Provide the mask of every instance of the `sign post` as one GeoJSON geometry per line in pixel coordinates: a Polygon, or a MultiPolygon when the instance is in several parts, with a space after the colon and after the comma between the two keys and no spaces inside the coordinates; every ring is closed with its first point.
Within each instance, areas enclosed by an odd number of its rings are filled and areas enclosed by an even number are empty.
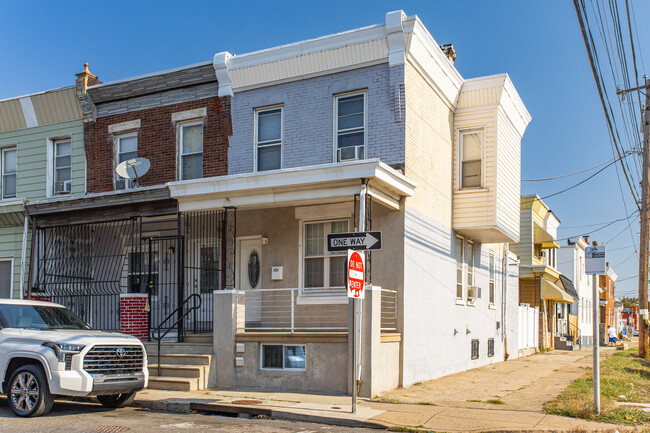
{"type": "Polygon", "coordinates": [[[596,414],[600,414],[600,383],[599,360],[599,346],[600,342],[599,327],[599,299],[598,276],[606,274],[606,255],[604,246],[599,246],[594,241],[594,246],[585,248],[585,272],[592,275],[593,297],[592,303],[593,307],[593,376],[594,398],[594,410],[596,414]]]}

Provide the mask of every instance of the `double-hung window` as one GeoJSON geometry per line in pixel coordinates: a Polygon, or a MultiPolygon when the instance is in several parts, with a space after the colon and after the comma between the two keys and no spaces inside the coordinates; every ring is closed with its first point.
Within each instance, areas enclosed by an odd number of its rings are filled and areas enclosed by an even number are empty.
{"type": "Polygon", "coordinates": [[[494,254],[490,254],[489,257],[489,303],[494,305],[495,299],[495,258],[494,254]]]}
{"type": "Polygon", "coordinates": [[[180,126],[180,156],[181,160],[180,175],[181,180],[198,179],[203,177],[203,123],[187,123],[180,126]]]}
{"type": "Polygon", "coordinates": [[[53,142],[54,150],[54,171],[53,175],[54,179],[54,195],[60,195],[69,194],[71,190],[71,142],[68,140],[62,140],[53,142]]]}
{"type": "Polygon", "coordinates": [[[460,188],[481,188],[482,184],[482,165],[483,143],[483,130],[468,130],[459,132],[460,148],[460,188]]]}
{"type": "Polygon", "coordinates": [[[468,303],[473,303],[478,296],[477,289],[474,283],[475,272],[474,267],[474,244],[466,240],[465,245],[465,254],[466,276],[467,274],[466,283],[468,288],[467,291],[468,303]]]}
{"type": "Polygon", "coordinates": [[[276,107],[274,108],[259,110],[255,111],[256,121],[256,171],[262,171],[280,169],[282,165],[282,158],[283,114],[282,107],[276,107]]]}
{"type": "Polygon", "coordinates": [[[2,199],[12,198],[16,198],[16,189],[17,157],[17,153],[16,148],[7,148],[2,150],[2,199]]]}
{"type": "Polygon", "coordinates": [[[456,240],[456,261],[457,273],[456,296],[457,299],[463,299],[463,238],[457,237],[456,240]]]}
{"type": "Polygon", "coordinates": [[[365,159],[366,129],[366,92],[359,93],[342,95],[335,97],[335,122],[336,158],[337,162],[348,160],[365,159]]]}
{"type": "MultiPolygon", "coordinates": [[[[137,138],[137,134],[133,133],[134,134],[125,134],[116,137],[116,143],[117,163],[119,163],[133,159],[137,157],[137,149],[138,145],[137,138]]],[[[127,179],[117,175],[116,176],[115,190],[122,190],[132,188],[136,185],[134,179],[127,179]]]]}
{"type": "Polygon", "coordinates": [[[305,222],[303,226],[303,294],[319,296],[345,296],[345,263],[347,256],[346,252],[328,252],[326,244],[327,235],[331,233],[343,233],[348,231],[349,223],[347,219],[321,222],[305,222]]]}
{"type": "Polygon", "coordinates": [[[456,299],[459,300],[467,299],[467,304],[472,306],[476,298],[480,297],[479,290],[474,284],[475,278],[475,265],[474,261],[475,249],[475,244],[471,241],[460,236],[456,236],[456,270],[457,274],[456,291],[456,299]]]}

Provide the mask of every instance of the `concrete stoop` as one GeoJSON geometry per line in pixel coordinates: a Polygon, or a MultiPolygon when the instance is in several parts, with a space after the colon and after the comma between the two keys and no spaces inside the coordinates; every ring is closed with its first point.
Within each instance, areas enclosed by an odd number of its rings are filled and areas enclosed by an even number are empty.
{"type": "Polygon", "coordinates": [[[206,389],[215,384],[216,380],[213,363],[213,352],[212,334],[188,334],[183,343],[162,343],[159,355],[157,342],[149,342],[145,343],[148,358],[149,380],[148,389],[176,391],[194,391],[206,389]],[[160,375],[158,375],[158,368],[160,364],[160,375]]]}
{"type": "Polygon", "coordinates": [[[554,337],[555,349],[558,350],[565,350],[569,351],[580,350],[580,346],[567,339],[566,337],[562,336],[556,336],[554,337]]]}

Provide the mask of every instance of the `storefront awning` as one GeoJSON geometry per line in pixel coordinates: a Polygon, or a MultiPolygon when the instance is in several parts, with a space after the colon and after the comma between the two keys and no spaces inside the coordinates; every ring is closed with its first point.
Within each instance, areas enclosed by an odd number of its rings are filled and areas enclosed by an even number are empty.
{"type": "Polygon", "coordinates": [[[179,201],[179,210],[183,212],[230,207],[245,208],[315,204],[322,204],[352,197],[360,192],[363,181],[367,182],[368,194],[380,203],[391,209],[398,210],[401,197],[408,197],[413,195],[416,184],[396,170],[376,159],[370,160],[347,162],[223,176],[211,178],[169,183],[171,197],[179,201]]]}
{"type": "Polygon", "coordinates": [[[573,303],[574,301],[573,297],[567,293],[564,289],[557,285],[543,278],[541,280],[541,299],[551,300],[562,303],[573,303]]]}

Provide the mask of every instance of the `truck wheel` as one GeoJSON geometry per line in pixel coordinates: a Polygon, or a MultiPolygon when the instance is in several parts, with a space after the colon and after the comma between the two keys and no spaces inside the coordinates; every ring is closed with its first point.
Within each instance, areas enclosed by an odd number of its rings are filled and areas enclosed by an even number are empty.
{"type": "Polygon", "coordinates": [[[119,408],[124,407],[130,405],[133,401],[135,397],[136,393],[132,392],[133,393],[128,393],[109,395],[101,395],[97,396],[98,401],[105,407],[110,408],[119,408]]]}
{"type": "Polygon", "coordinates": [[[50,411],[54,402],[54,397],[50,392],[48,383],[41,367],[34,365],[25,365],[15,370],[10,379],[8,389],[8,404],[12,411],[17,415],[23,417],[35,417],[43,415],[50,411]]]}

